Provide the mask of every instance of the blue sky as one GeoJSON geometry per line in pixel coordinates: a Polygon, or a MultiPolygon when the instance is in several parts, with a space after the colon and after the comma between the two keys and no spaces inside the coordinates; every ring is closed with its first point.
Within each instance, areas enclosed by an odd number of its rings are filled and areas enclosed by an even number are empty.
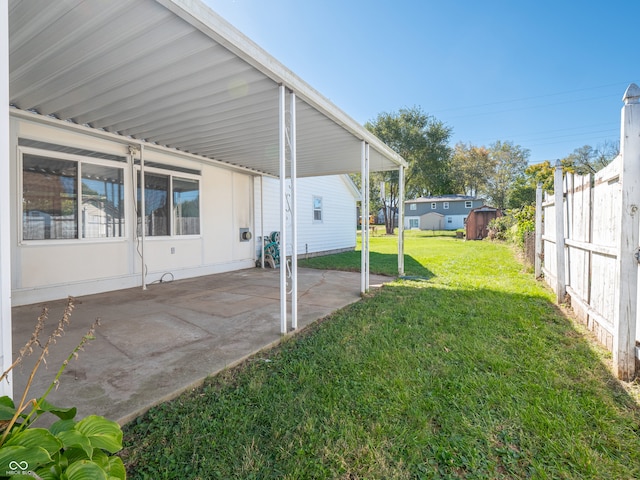
{"type": "Polygon", "coordinates": [[[627,86],[633,82],[640,84],[640,2],[636,0],[579,1],[575,0],[282,0],[204,0],[209,6],[358,122],[373,121],[380,112],[397,112],[400,108],[416,106],[453,128],[451,146],[460,141],[486,146],[497,140],[510,141],[530,150],[530,163],[560,159],[583,145],[596,146],[619,139],[621,99],[627,86]]]}

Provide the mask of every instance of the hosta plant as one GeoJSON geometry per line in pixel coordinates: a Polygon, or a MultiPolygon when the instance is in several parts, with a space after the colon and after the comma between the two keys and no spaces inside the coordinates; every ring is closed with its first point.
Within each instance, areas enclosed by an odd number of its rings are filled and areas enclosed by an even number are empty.
{"type": "Polygon", "coordinates": [[[100,416],[90,415],[76,422],[76,408],[59,408],[47,402],[46,398],[53,388],[57,388],[61,376],[69,362],[78,355],[88,341],[93,339],[97,320],[60,367],[54,379],[41,397],[30,398],[29,391],[38,368],[45,361],[51,345],[64,333],[64,329],[69,323],[74,304],[73,299],[69,298],[63,315],[53,332],[43,344],[40,339],[48,312],[45,308],[39,318],[31,338],[20,351],[17,359],[0,377],[0,381],[6,380],[8,373],[36,349],[40,351],[25,388],[17,403],[8,396],[0,397],[0,478],[58,480],[99,480],[126,479],[126,473],[122,460],[114,454],[122,449],[122,430],[117,423],[100,416]],[[38,418],[45,414],[55,416],[58,420],[47,429],[36,426],[38,418]]]}

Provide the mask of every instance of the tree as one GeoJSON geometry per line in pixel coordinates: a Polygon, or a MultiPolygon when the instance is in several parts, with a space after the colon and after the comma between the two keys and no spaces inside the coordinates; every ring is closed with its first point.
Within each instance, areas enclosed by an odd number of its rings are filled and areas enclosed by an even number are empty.
{"type": "Polygon", "coordinates": [[[618,142],[611,142],[607,141],[593,149],[590,145],[585,145],[576,149],[561,161],[567,167],[569,171],[582,175],[593,174],[605,167],[619,154],[619,146],[618,142]]]}
{"type": "Polygon", "coordinates": [[[512,209],[519,209],[525,206],[534,205],[535,203],[537,185],[540,183],[544,191],[553,192],[554,188],[554,175],[555,169],[548,160],[537,164],[530,165],[525,169],[524,174],[518,177],[510,189],[507,201],[507,208],[512,209]]]}
{"type": "MultiPolygon", "coordinates": [[[[450,181],[448,165],[452,151],[448,145],[452,129],[433,117],[425,113],[418,107],[401,109],[397,112],[379,114],[374,121],[365,123],[365,127],[405,159],[408,164],[405,174],[405,184],[407,196],[418,196],[427,192],[433,194],[449,193],[450,181]]],[[[371,178],[372,184],[385,183],[384,214],[387,234],[393,233],[395,213],[399,207],[399,198],[398,171],[372,173],[371,178]]]]}
{"type": "Polygon", "coordinates": [[[483,188],[493,171],[495,166],[493,160],[489,157],[489,152],[484,146],[480,147],[460,142],[454,147],[454,149],[450,164],[450,176],[452,180],[453,188],[450,193],[456,192],[473,196],[477,196],[479,191],[483,188]]]}
{"type": "Polygon", "coordinates": [[[510,191],[518,178],[524,175],[529,155],[529,150],[524,148],[509,141],[505,142],[497,141],[489,147],[489,157],[494,163],[494,170],[487,182],[484,192],[489,198],[495,207],[503,209],[507,206],[507,199],[510,191]]]}

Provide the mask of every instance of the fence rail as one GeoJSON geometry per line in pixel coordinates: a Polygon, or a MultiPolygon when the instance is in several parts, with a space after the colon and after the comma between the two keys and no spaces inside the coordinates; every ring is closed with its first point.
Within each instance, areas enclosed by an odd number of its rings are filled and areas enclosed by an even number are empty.
{"type": "Polygon", "coordinates": [[[543,194],[539,185],[536,197],[536,275],[542,274],[547,282],[554,290],[559,303],[569,301],[578,318],[590,328],[604,345],[612,351],[615,374],[622,380],[632,380],[639,371],[640,349],[640,329],[638,317],[638,280],[640,257],[640,88],[632,83],[625,92],[621,118],[621,130],[620,155],[609,165],[594,175],[563,174],[562,167],[558,164],[555,171],[553,195],[543,194]]]}

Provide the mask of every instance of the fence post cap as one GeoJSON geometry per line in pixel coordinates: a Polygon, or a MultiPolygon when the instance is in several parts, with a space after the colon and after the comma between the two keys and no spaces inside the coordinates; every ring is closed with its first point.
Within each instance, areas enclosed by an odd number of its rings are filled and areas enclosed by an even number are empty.
{"type": "Polygon", "coordinates": [[[635,104],[640,103],[640,88],[635,83],[631,83],[627,88],[624,94],[623,99],[624,104],[635,104]]]}

